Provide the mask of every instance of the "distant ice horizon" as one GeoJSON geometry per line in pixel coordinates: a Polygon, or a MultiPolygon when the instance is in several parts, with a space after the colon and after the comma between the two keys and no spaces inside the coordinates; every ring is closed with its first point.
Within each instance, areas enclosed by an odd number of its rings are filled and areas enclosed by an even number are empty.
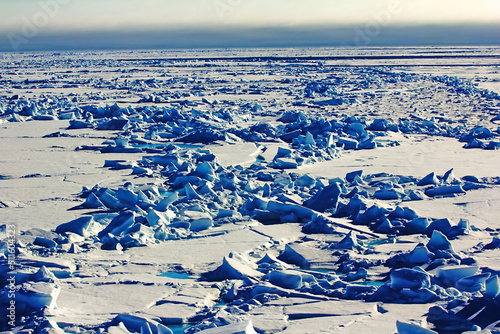
{"type": "Polygon", "coordinates": [[[72,31],[48,32],[27,23],[21,28],[0,35],[0,52],[61,51],[108,50],[177,49],[235,48],[329,47],[386,47],[437,46],[500,46],[500,24],[439,25],[405,26],[386,26],[376,21],[371,21],[364,24],[335,26],[265,27],[204,28],[163,29],[155,30],[144,29],[92,31],[72,31]]]}

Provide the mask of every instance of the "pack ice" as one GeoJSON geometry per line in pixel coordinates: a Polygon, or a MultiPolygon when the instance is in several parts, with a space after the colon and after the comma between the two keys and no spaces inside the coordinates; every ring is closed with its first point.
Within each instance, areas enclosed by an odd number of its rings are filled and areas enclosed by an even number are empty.
{"type": "Polygon", "coordinates": [[[2,158],[1,187],[0,207],[6,220],[1,229],[1,329],[14,332],[87,333],[314,333],[326,332],[423,333],[500,333],[498,206],[500,177],[495,169],[499,162],[499,94],[478,84],[495,84],[495,73],[486,73],[498,57],[498,49],[428,50],[436,62],[442,52],[450,66],[428,74],[428,67],[417,65],[422,49],[364,51],[381,57],[371,67],[361,50],[341,49],[235,50],[235,56],[221,57],[220,51],[163,51],[75,53],[66,52],[39,57],[34,53],[0,55],[0,122],[10,158],[2,158]],[[466,58],[483,62],[475,81],[464,65],[466,58]],[[14,323],[5,322],[12,300],[16,302],[14,323]],[[313,51],[325,57],[316,63],[313,51]],[[453,57],[458,51],[470,58],[453,57]]]}

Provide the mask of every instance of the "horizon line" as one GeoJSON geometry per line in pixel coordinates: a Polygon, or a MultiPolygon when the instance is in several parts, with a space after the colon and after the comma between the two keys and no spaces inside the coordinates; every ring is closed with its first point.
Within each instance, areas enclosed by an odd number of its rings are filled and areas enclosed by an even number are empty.
{"type": "Polygon", "coordinates": [[[28,34],[22,32],[13,32],[0,36],[0,52],[33,51],[69,51],[98,50],[154,50],[233,48],[328,47],[369,47],[452,46],[500,46],[500,24],[441,25],[427,24],[425,25],[372,26],[364,25],[321,25],[294,27],[240,27],[229,30],[221,28],[194,28],[147,30],[116,30],[61,32],[32,31],[28,34]]]}

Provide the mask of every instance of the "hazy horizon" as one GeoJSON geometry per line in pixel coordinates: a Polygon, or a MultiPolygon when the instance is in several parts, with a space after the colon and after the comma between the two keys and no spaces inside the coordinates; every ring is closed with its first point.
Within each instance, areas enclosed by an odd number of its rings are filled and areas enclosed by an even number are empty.
{"type": "Polygon", "coordinates": [[[443,0],[439,2],[427,0],[317,0],[307,2],[294,0],[192,0],[188,1],[168,0],[144,0],[140,2],[131,0],[110,0],[106,1],[90,0],[3,0],[0,13],[0,51],[48,51],[52,50],[186,48],[243,47],[346,46],[500,45],[500,2],[496,0],[459,1],[443,0]]]}

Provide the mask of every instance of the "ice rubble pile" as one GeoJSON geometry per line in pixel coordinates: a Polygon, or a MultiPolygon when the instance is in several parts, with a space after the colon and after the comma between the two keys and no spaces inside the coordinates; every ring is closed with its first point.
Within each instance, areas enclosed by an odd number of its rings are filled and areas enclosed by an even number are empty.
{"type": "Polygon", "coordinates": [[[471,232],[468,221],[460,221],[456,226],[448,219],[433,220],[421,217],[414,211],[394,204],[406,199],[405,189],[400,190],[401,196],[374,196],[380,191],[388,191],[387,187],[401,184],[413,189],[407,191],[408,196],[418,188],[424,187],[419,200],[430,190],[452,187],[450,192],[440,192],[440,196],[457,194],[485,185],[478,180],[468,181],[457,179],[450,170],[441,177],[432,173],[421,179],[389,175],[363,175],[362,170],[347,174],[344,180],[337,179],[333,182],[280,172],[260,177],[261,183],[254,181],[262,171],[257,168],[222,168],[211,153],[188,150],[193,165],[187,174],[177,175],[175,171],[167,183],[170,191],[153,186],[135,187],[130,183],[117,190],[96,187],[84,191],[81,195],[86,201],[78,208],[93,209],[105,209],[108,213],[101,212],[85,216],[57,227],[56,232],[60,234],[60,241],[67,243],[74,234],[100,244],[103,249],[117,249],[146,245],[166,240],[193,237],[202,230],[236,221],[247,215],[266,224],[302,223],[304,233],[342,234],[336,231],[336,223],[321,213],[328,212],[338,217],[350,217],[355,224],[367,225],[377,233],[396,235],[417,233],[429,236],[427,243],[418,245],[410,252],[398,254],[385,260],[370,261],[354,255],[373,253],[373,248],[354,232],[345,235],[340,242],[308,246],[306,242],[286,244],[277,257],[272,256],[271,251],[254,260],[242,255],[233,253],[223,259],[220,267],[202,276],[209,281],[234,281],[227,292],[221,290],[225,300],[243,311],[256,299],[261,303],[275,296],[288,296],[314,298],[334,298],[383,302],[424,303],[460,299],[466,302],[481,294],[492,297],[498,294],[498,276],[489,272],[481,272],[472,259],[456,253],[449,239],[471,232]],[[372,267],[389,267],[389,273],[378,285],[364,284],[372,267]],[[316,272],[310,268],[333,265],[337,268],[329,273],[316,272]]]}
{"type": "MultiPolygon", "coordinates": [[[[456,138],[465,143],[464,148],[478,148],[495,150],[499,148],[498,131],[482,126],[467,129],[464,125],[444,117],[427,119],[410,113],[407,117],[395,121],[390,119],[347,116],[336,119],[326,119],[322,117],[313,117],[298,111],[277,112],[263,109],[260,105],[246,103],[230,108],[217,106],[207,100],[203,104],[208,110],[196,110],[197,103],[182,103],[176,107],[145,106],[131,107],[121,107],[116,104],[103,107],[92,105],[81,105],[68,98],[46,96],[34,101],[24,98],[11,100],[2,113],[10,116],[9,121],[69,119],[70,123],[69,129],[93,128],[100,130],[127,130],[133,139],[145,139],[159,142],[176,141],[187,143],[208,143],[216,141],[243,140],[256,142],[277,141],[289,142],[297,151],[298,164],[322,156],[336,157],[332,148],[355,149],[370,149],[387,145],[398,145],[395,141],[387,141],[387,131],[409,134],[424,134],[456,138]],[[237,126],[259,113],[267,116],[274,115],[282,124],[275,126],[268,123],[262,123],[247,127],[237,126]]],[[[320,101],[314,100],[313,103],[334,104],[353,103],[340,97],[333,100],[320,101]]],[[[321,89],[307,86],[305,95],[321,89]]],[[[287,160],[283,165],[289,165],[287,160]]]]}
{"type": "Polygon", "coordinates": [[[249,217],[266,224],[289,223],[304,223],[303,232],[308,233],[326,232],[331,230],[322,215],[328,213],[337,218],[349,218],[354,224],[367,226],[376,233],[396,235],[411,234],[427,234],[430,238],[434,231],[442,232],[447,238],[455,238],[471,229],[467,220],[455,225],[447,219],[431,219],[419,216],[414,210],[396,205],[401,202],[462,195],[470,190],[487,187],[499,181],[492,179],[482,180],[469,176],[459,179],[450,170],[442,176],[431,173],[422,179],[387,174],[365,175],[362,170],[348,173],[344,179],[324,179],[268,168],[273,166],[286,149],[279,149],[273,161],[258,160],[248,168],[220,165],[216,156],[206,149],[186,149],[170,145],[168,154],[145,156],[136,164],[107,159],[105,166],[117,169],[131,169],[132,174],[148,174],[166,180],[162,186],[134,187],[130,182],[118,189],[100,188],[84,189],[80,196],[85,201],[73,209],[93,209],[104,210],[110,213],[82,217],[58,227],[56,233],[72,232],[85,237],[96,234],[105,248],[114,249],[119,245],[123,247],[139,246],[166,240],[190,237],[194,233],[242,216],[249,217]]]}
{"type": "MultiPolygon", "coordinates": [[[[448,219],[431,219],[419,216],[415,211],[399,205],[404,201],[460,195],[470,190],[488,186],[499,181],[490,179],[480,180],[471,176],[458,179],[451,170],[441,176],[434,173],[418,178],[385,174],[365,175],[362,170],[349,173],[344,177],[330,180],[265,168],[266,162],[257,162],[249,168],[235,167],[222,167],[215,156],[208,150],[171,147],[171,154],[150,156],[143,159],[152,171],[159,172],[166,181],[164,185],[137,187],[129,183],[118,189],[100,188],[84,189],[80,196],[86,200],[75,209],[100,210],[57,227],[56,232],[60,234],[57,244],[77,244],[70,251],[83,251],[90,244],[98,244],[102,249],[111,250],[147,245],[169,240],[194,237],[215,227],[251,218],[266,224],[300,223],[304,233],[312,236],[319,233],[342,236],[338,242],[313,244],[305,237],[302,241],[272,246],[259,257],[233,253],[223,258],[219,267],[202,275],[206,281],[225,282],[220,288],[224,301],[228,303],[229,314],[244,313],[256,302],[261,304],[278,297],[296,297],[322,300],[332,298],[375,302],[426,303],[441,301],[462,301],[462,306],[473,302],[481,296],[494,304],[499,291],[498,274],[477,266],[473,259],[455,251],[450,241],[471,231],[469,221],[461,220],[457,225],[448,219]],[[344,234],[336,231],[338,226],[327,214],[336,217],[348,217],[354,226],[367,226],[378,235],[423,234],[428,242],[419,244],[411,251],[399,253],[386,259],[366,260],[363,255],[377,253],[364,232],[344,234]],[[388,268],[388,274],[372,284],[371,270],[380,267],[388,268]],[[331,268],[329,272],[314,271],[325,266],[331,268]]],[[[460,323],[472,328],[479,323],[479,317],[477,322],[465,320],[460,323]]],[[[498,248],[500,244],[494,240],[483,249],[498,248]]],[[[212,321],[208,316],[206,323],[215,324],[218,315],[214,313],[212,321]]],[[[429,318],[437,324],[444,321],[442,317],[429,318]]]]}
{"type": "MultiPolygon", "coordinates": [[[[361,252],[363,247],[356,239],[356,235],[351,233],[339,242],[322,248],[313,247],[311,241],[306,241],[286,244],[284,249],[275,257],[266,252],[261,258],[233,253],[223,259],[219,267],[203,275],[204,279],[220,282],[222,299],[228,303],[225,309],[234,314],[242,314],[281,297],[302,298],[312,301],[326,301],[336,298],[343,300],[363,300],[367,302],[406,303],[427,303],[439,301],[449,301],[448,307],[431,307],[428,319],[437,329],[470,330],[485,327],[500,320],[500,316],[495,311],[500,302],[499,297],[500,288],[498,274],[478,267],[471,258],[463,257],[446,247],[442,242],[444,238],[437,238],[433,236],[427,245],[419,245],[407,255],[412,259],[395,267],[389,261],[382,263],[356,257],[356,252],[361,252]],[[369,284],[367,277],[372,267],[385,266],[390,268],[386,278],[379,284],[369,284]],[[336,262],[338,268],[329,272],[313,270],[318,266],[336,262]]],[[[212,318],[206,319],[208,323],[216,321],[217,313],[212,318]]]]}
{"type": "MultiPolygon", "coordinates": [[[[3,319],[8,319],[0,326],[3,330],[8,320],[18,325],[23,317],[42,312],[49,316],[57,306],[56,302],[61,290],[61,285],[58,278],[48,269],[42,263],[38,270],[32,267],[23,268],[21,265],[17,265],[12,271],[8,271],[9,266],[1,259],[0,261],[2,270],[0,273],[0,283],[3,288],[0,294],[0,304],[2,308],[0,312],[3,319]],[[12,308],[12,300],[15,300],[14,309],[14,317],[8,317],[12,308]]],[[[24,245],[17,245],[16,250],[22,249],[24,245]]]]}
{"type": "Polygon", "coordinates": [[[443,83],[452,88],[454,92],[468,96],[472,96],[478,94],[486,98],[491,99],[500,99],[500,95],[498,93],[491,91],[487,89],[481,89],[476,87],[473,82],[469,80],[451,76],[443,75],[445,76],[432,76],[431,78],[433,81],[443,83]]]}
{"type": "MultiPolygon", "coordinates": [[[[456,253],[443,235],[439,237],[432,236],[427,245],[419,244],[411,252],[400,254],[398,262],[393,259],[373,261],[366,258],[362,254],[377,254],[377,246],[371,246],[366,236],[351,232],[337,242],[324,243],[305,238],[282,245],[277,244],[261,247],[247,254],[231,253],[222,259],[222,264],[217,268],[202,275],[204,280],[215,282],[212,286],[220,291],[220,297],[226,305],[213,310],[208,309],[188,321],[198,324],[189,329],[189,333],[218,326],[222,329],[248,319],[247,312],[283,297],[302,298],[314,303],[342,300],[363,300],[367,302],[411,303],[448,302],[446,306],[432,306],[427,319],[439,330],[467,330],[483,328],[500,320],[497,312],[500,289],[498,273],[477,266],[472,258],[456,253]],[[380,272],[381,266],[390,269],[380,281],[373,281],[376,272],[380,272]],[[316,270],[327,266],[331,270],[316,270]]],[[[39,267],[39,271],[16,271],[16,288],[19,314],[30,314],[41,311],[46,315],[56,307],[56,299],[60,288],[57,277],[43,265],[47,264],[61,277],[70,277],[74,269],[67,268],[61,264],[32,260],[19,255],[21,264],[28,268],[32,266],[39,267]]],[[[110,324],[109,331],[116,326],[131,332],[142,332],[147,328],[167,333],[171,330],[160,322],[136,315],[120,314],[110,324]]],[[[489,245],[483,245],[484,249],[499,247],[500,243],[494,241],[489,245]]],[[[2,303],[8,302],[5,288],[1,298],[2,303]]],[[[2,278],[6,284],[6,272],[2,272],[2,278]]],[[[23,245],[18,245],[17,250],[22,249],[23,245]]]]}

